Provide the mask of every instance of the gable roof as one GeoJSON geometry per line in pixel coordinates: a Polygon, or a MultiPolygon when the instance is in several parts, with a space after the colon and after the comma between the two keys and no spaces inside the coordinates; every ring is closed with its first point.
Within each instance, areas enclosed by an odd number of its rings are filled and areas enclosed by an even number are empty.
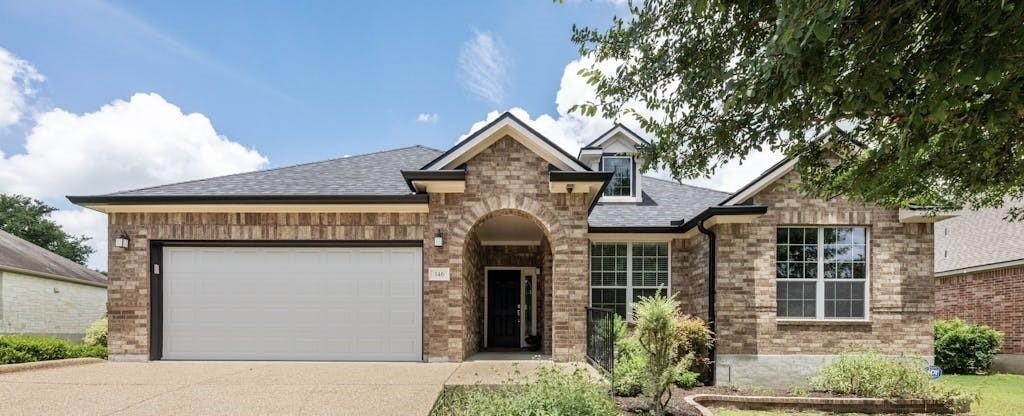
{"type": "Polygon", "coordinates": [[[471,157],[491,144],[488,139],[499,139],[504,136],[497,133],[504,131],[511,132],[510,136],[560,169],[575,171],[591,171],[588,167],[580,161],[527,124],[509,112],[505,112],[499,117],[478,130],[439,156],[422,166],[421,170],[445,170],[455,168],[471,157]]]}
{"type": "Polygon", "coordinates": [[[418,145],[403,148],[253,172],[249,172],[113,193],[92,197],[68,196],[71,201],[77,203],[129,200],[154,200],[185,197],[197,197],[209,199],[220,197],[235,200],[249,198],[286,197],[335,197],[339,196],[362,197],[372,196],[379,197],[409,196],[413,194],[402,175],[402,170],[416,169],[442,153],[438,150],[418,145]]]}
{"type": "Polygon", "coordinates": [[[107,287],[107,279],[104,275],[47,250],[32,243],[4,231],[0,230],[0,270],[13,271],[19,273],[98,286],[107,287]]]}
{"type": "Polygon", "coordinates": [[[672,223],[680,220],[693,218],[725,197],[730,194],[725,192],[669,181],[648,176],[643,176],[642,203],[598,203],[594,208],[589,218],[589,226],[597,232],[601,228],[653,227],[674,227],[672,223]]]}
{"type": "Polygon", "coordinates": [[[651,143],[632,130],[620,123],[616,123],[614,126],[594,140],[581,148],[581,150],[585,149],[598,147],[606,141],[617,134],[621,133],[628,138],[632,139],[635,142],[640,145],[650,145],[651,143]]]}

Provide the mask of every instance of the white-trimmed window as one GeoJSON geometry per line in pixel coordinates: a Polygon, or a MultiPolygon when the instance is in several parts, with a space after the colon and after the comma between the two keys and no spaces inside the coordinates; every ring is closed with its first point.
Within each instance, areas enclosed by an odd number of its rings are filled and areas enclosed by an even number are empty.
{"type": "Polygon", "coordinates": [[[868,310],[869,248],[869,230],[863,227],[779,227],[777,231],[776,260],[776,281],[777,317],[787,319],[866,319],[868,310]]]}
{"type": "Polygon", "coordinates": [[[660,289],[663,295],[668,296],[669,290],[669,264],[668,243],[658,242],[593,242],[591,248],[590,274],[591,286],[591,306],[611,309],[628,320],[632,319],[632,304],[644,296],[652,296],[660,289]]]}
{"type": "Polygon", "coordinates": [[[604,193],[605,196],[619,197],[630,197],[634,195],[633,191],[634,179],[634,162],[632,157],[628,156],[603,156],[601,160],[601,171],[613,172],[613,176],[606,187],[604,193]]]}

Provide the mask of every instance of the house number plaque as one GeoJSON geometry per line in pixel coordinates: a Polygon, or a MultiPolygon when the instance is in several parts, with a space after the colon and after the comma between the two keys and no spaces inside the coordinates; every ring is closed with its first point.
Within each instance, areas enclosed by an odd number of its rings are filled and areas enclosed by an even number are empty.
{"type": "Polygon", "coordinates": [[[450,281],[450,268],[428,268],[428,281],[450,281]]]}

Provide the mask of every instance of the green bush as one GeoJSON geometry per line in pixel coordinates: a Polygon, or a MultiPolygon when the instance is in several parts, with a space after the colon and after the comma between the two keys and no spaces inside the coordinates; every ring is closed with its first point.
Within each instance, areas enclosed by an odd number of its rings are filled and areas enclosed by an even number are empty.
{"type": "Polygon", "coordinates": [[[87,329],[84,339],[84,343],[87,345],[107,347],[108,319],[105,317],[95,322],[87,329]]]}
{"type": "Polygon", "coordinates": [[[7,346],[0,345],[0,365],[5,364],[14,364],[34,361],[31,356],[23,352],[7,346]]]}
{"type": "Polygon", "coordinates": [[[935,325],[935,357],[936,365],[940,366],[944,372],[954,374],[982,374],[987,372],[991,365],[994,357],[999,352],[1003,339],[1003,334],[987,326],[970,324],[958,319],[951,320],[936,320],[935,325]]]}
{"type": "Polygon", "coordinates": [[[73,344],[63,339],[36,336],[12,335],[0,336],[0,361],[8,361],[4,363],[26,362],[88,357],[106,358],[107,354],[106,347],[95,345],[73,344]]]}
{"type": "Polygon", "coordinates": [[[649,411],[656,415],[664,415],[669,395],[669,388],[674,382],[679,370],[679,345],[678,328],[679,302],[672,298],[667,298],[659,292],[652,297],[641,297],[634,307],[634,315],[636,319],[635,332],[644,353],[646,364],[642,373],[644,394],[650,397],[649,411]]]}
{"type": "Polygon", "coordinates": [[[613,386],[613,390],[616,395],[627,397],[631,397],[641,394],[643,387],[643,374],[645,370],[646,360],[638,340],[633,337],[627,337],[617,340],[616,347],[617,356],[614,369],[613,386]]]}
{"type": "Polygon", "coordinates": [[[848,394],[861,397],[880,398],[906,398],[939,400],[952,404],[962,403],[968,404],[976,400],[974,396],[954,388],[944,387],[930,382],[926,371],[927,361],[921,358],[901,357],[887,357],[874,352],[846,352],[821,370],[820,374],[812,378],[811,383],[814,390],[840,394],[848,394]]]}
{"type": "Polygon", "coordinates": [[[0,337],[0,346],[5,346],[23,352],[32,358],[32,361],[40,361],[60,359],[66,358],[71,344],[66,340],[54,338],[35,336],[9,335],[0,337]]]}
{"type": "Polygon", "coordinates": [[[713,334],[706,322],[700,318],[687,315],[683,315],[678,318],[679,351],[678,356],[682,357],[692,353],[692,359],[688,367],[683,371],[701,374],[709,373],[711,368],[710,351],[714,341],[713,334]]]}
{"type": "Polygon", "coordinates": [[[101,345],[94,345],[76,344],[70,346],[68,350],[67,358],[98,358],[107,359],[107,348],[101,345]]]}
{"type": "Polygon", "coordinates": [[[537,415],[566,416],[574,415],[589,416],[612,416],[618,414],[617,406],[603,387],[593,383],[583,371],[579,370],[569,373],[553,367],[543,367],[538,370],[534,381],[521,385],[509,383],[495,387],[474,387],[448,388],[443,391],[431,412],[431,416],[471,416],[537,415]]]}

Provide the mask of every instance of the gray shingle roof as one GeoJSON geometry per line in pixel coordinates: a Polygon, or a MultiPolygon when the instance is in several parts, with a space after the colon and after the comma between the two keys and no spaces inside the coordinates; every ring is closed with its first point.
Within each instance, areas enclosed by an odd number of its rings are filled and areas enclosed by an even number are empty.
{"type": "Polygon", "coordinates": [[[597,203],[589,218],[589,226],[594,227],[670,227],[672,221],[687,220],[695,216],[709,207],[717,205],[720,201],[729,195],[729,193],[644,176],[642,186],[643,198],[641,203],[597,203]]]}
{"type": "Polygon", "coordinates": [[[229,196],[250,195],[254,196],[273,195],[306,196],[317,195],[407,195],[412,193],[401,174],[401,170],[418,169],[441,154],[439,150],[417,145],[409,147],[279,168],[190,181],[173,184],[113,193],[104,196],[229,196]]]}
{"type": "MultiPolygon", "coordinates": [[[[403,148],[260,171],[237,174],[107,194],[97,198],[168,197],[299,196],[401,196],[413,194],[402,175],[401,170],[417,170],[441,155],[442,151],[422,146],[403,148]]],[[[591,227],[669,227],[673,221],[690,219],[729,195],[728,193],[667,181],[651,177],[643,177],[643,203],[597,203],[588,220],[591,227]]]]}
{"type": "Polygon", "coordinates": [[[1010,207],[1017,206],[1024,206],[1024,202],[1010,202],[1003,208],[996,209],[964,210],[957,212],[958,216],[935,223],[935,272],[943,272],[990,265],[1020,260],[1024,260],[1024,222],[1012,222],[1004,220],[1010,207]]]}
{"type": "Polygon", "coordinates": [[[69,280],[87,282],[106,286],[107,280],[104,275],[56,254],[25,240],[4,231],[0,230],[0,269],[11,268],[49,275],[61,276],[69,280]]]}

